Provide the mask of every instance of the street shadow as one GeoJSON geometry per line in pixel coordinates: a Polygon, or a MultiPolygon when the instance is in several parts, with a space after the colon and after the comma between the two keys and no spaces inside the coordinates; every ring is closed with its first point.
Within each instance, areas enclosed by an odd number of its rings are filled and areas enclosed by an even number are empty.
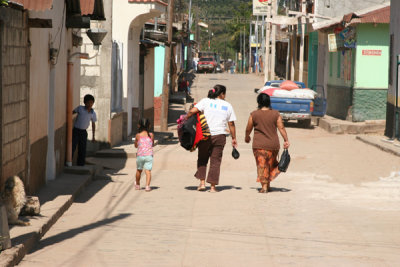
{"type": "MultiPolygon", "coordinates": [[[[293,190],[285,188],[274,187],[270,187],[269,191],[268,192],[268,193],[277,192],[289,192],[293,190]]],[[[262,188],[256,187],[249,187],[252,189],[257,190],[257,192],[262,188]]]]}
{"type": "Polygon", "coordinates": [[[179,142],[178,138],[174,138],[172,139],[168,139],[161,142],[160,144],[165,145],[175,145],[179,143],[179,142]]]}
{"type": "Polygon", "coordinates": [[[220,191],[231,190],[235,189],[236,190],[242,190],[242,188],[241,187],[237,187],[229,185],[227,186],[216,186],[216,189],[220,191]]]}
{"type": "MultiPolygon", "coordinates": [[[[216,188],[218,191],[231,190],[235,189],[236,190],[242,190],[242,188],[241,187],[237,187],[228,185],[229,186],[216,186],[216,188]]],[[[199,186],[188,186],[183,189],[185,189],[191,191],[197,191],[198,187],[199,186]]],[[[210,190],[210,186],[206,186],[206,191],[210,190]]]]}
{"type": "Polygon", "coordinates": [[[293,190],[285,188],[274,187],[270,187],[269,193],[274,192],[289,192],[293,190]]]}
{"type": "Polygon", "coordinates": [[[299,124],[296,122],[288,121],[290,122],[284,122],[284,126],[288,128],[295,128],[299,129],[312,130],[316,128],[314,127],[316,126],[312,125],[309,127],[304,127],[303,125],[299,124]]]}
{"type": "MultiPolygon", "coordinates": [[[[160,189],[160,187],[156,186],[150,186],[151,191],[160,189]]],[[[141,189],[137,191],[145,191],[145,187],[143,186],[140,188],[141,189]]]]}
{"type": "Polygon", "coordinates": [[[108,218],[89,224],[60,233],[51,237],[42,239],[39,243],[29,254],[33,253],[42,249],[46,247],[72,238],[84,232],[109,224],[111,224],[117,221],[125,219],[133,214],[129,213],[121,213],[121,214],[108,218]]]}
{"type": "Polygon", "coordinates": [[[108,184],[112,182],[113,182],[111,177],[108,176],[108,179],[106,176],[99,179],[97,179],[91,182],[90,186],[86,187],[85,190],[84,194],[79,194],[79,196],[78,197],[74,199],[74,203],[85,203],[87,202],[99,192],[108,184]]]}

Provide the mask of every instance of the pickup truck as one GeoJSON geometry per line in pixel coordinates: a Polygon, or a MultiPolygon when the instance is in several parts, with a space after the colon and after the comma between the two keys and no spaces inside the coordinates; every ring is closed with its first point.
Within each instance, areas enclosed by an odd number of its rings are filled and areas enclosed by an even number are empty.
{"type": "MultiPolygon", "coordinates": [[[[311,120],[312,116],[323,117],[326,112],[326,101],[325,94],[323,86],[318,86],[316,85],[310,88],[316,92],[316,97],[313,99],[297,98],[279,97],[271,96],[271,108],[279,111],[284,121],[297,120],[298,124],[302,127],[310,128],[311,124],[311,120]]],[[[285,80],[275,80],[271,81],[267,81],[262,89],[255,89],[255,93],[262,93],[265,89],[272,88],[279,88],[281,83],[285,80]]],[[[306,88],[305,83],[294,81],[301,88],[306,88]]]]}
{"type": "Polygon", "coordinates": [[[212,57],[208,57],[204,58],[201,58],[199,59],[197,69],[198,67],[198,72],[215,72],[217,64],[214,58],[212,57]]]}

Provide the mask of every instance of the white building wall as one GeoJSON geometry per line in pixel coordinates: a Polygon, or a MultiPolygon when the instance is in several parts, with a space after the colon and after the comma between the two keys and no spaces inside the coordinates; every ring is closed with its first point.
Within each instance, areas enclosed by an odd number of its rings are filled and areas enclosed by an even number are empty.
{"type": "MultiPolygon", "coordinates": [[[[62,171],[64,165],[66,145],[66,104],[67,70],[68,53],[74,53],[80,51],[80,47],[72,47],[72,30],[65,27],[65,0],[54,0],[52,9],[41,12],[29,11],[29,17],[34,18],[51,19],[53,28],[30,28],[29,37],[31,45],[30,70],[30,76],[29,129],[30,159],[35,160],[37,156],[42,157],[46,154],[46,160],[43,164],[46,170],[45,174],[41,174],[41,169],[43,167],[36,164],[30,164],[30,172],[32,179],[38,181],[45,175],[47,180],[55,179],[56,175],[62,171]],[[57,49],[56,60],[53,62],[49,62],[49,48],[57,49]]],[[[79,58],[74,58],[73,81],[73,102],[77,105],[79,98],[80,76],[79,74],[80,62],[79,58]]]]}
{"type": "Polygon", "coordinates": [[[139,103],[138,99],[139,95],[139,40],[140,32],[144,24],[148,19],[156,17],[165,11],[165,6],[162,5],[156,2],[134,3],[130,3],[127,1],[113,1],[112,14],[113,19],[112,26],[112,40],[124,43],[124,49],[123,54],[126,55],[123,60],[123,86],[124,108],[128,113],[128,134],[132,134],[132,108],[138,108],[139,103]]]}

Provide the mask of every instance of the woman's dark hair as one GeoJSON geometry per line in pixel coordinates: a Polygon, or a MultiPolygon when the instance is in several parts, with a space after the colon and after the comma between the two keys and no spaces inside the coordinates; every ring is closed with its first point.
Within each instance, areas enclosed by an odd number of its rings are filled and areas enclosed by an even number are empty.
{"type": "Polygon", "coordinates": [[[263,107],[271,108],[270,107],[270,96],[266,94],[262,93],[260,93],[257,97],[258,108],[261,109],[263,107]]]}
{"type": "Polygon", "coordinates": [[[85,105],[88,101],[92,100],[91,101],[95,102],[94,96],[90,94],[86,94],[84,97],[84,101],[85,105]]]}
{"type": "Polygon", "coordinates": [[[146,131],[149,137],[150,135],[149,136],[150,126],[150,122],[149,120],[145,118],[141,118],[140,120],[139,118],[138,127],[139,125],[138,129],[138,133],[143,132],[141,131],[146,131]]]}
{"type": "Polygon", "coordinates": [[[217,84],[217,85],[214,86],[213,89],[212,89],[208,92],[208,96],[207,97],[211,99],[215,99],[216,98],[223,93],[224,94],[226,94],[226,87],[222,85],[217,84]]]}

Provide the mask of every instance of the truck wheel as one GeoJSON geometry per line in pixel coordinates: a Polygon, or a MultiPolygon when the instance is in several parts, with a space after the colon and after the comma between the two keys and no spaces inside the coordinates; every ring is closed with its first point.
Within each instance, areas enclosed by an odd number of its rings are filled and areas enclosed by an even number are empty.
{"type": "Polygon", "coordinates": [[[310,128],[311,126],[311,119],[307,119],[303,120],[299,120],[298,123],[299,126],[305,128],[310,128]]]}

